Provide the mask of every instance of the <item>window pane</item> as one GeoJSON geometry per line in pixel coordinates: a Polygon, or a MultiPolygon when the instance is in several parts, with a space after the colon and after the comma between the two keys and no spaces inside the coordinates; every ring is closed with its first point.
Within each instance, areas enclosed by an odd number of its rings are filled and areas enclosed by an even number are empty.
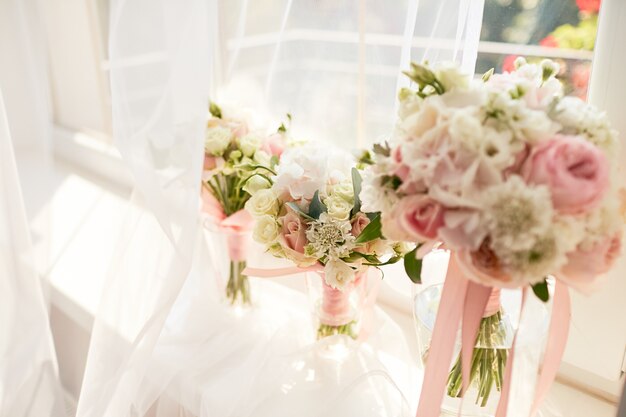
{"type": "Polygon", "coordinates": [[[560,79],[564,82],[567,94],[586,98],[597,27],[600,0],[486,0],[476,73],[482,73],[494,67],[498,72],[512,70],[514,61],[517,56],[524,56],[530,61],[552,58],[561,65],[560,79]]]}

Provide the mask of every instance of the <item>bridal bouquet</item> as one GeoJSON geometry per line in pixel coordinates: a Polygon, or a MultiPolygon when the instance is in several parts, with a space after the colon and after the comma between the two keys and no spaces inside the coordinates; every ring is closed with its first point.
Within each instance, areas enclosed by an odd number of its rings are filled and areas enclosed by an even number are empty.
{"type": "MultiPolygon", "coordinates": [[[[556,277],[555,305],[569,307],[569,300],[556,302],[556,293],[565,294],[568,286],[581,290],[589,288],[599,275],[608,271],[620,252],[622,224],[616,186],[617,137],[605,114],[577,98],[563,96],[562,84],[555,78],[559,67],[549,59],[532,65],[518,58],[515,71],[501,74],[486,73],[481,80],[472,80],[451,64],[434,67],[414,64],[407,74],[416,85],[416,89],[402,89],[399,94],[401,105],[396,129],[388,144],[375,146],[372,157],[373,163],[366,171],[361,197],[364,211],[381,211],[382,233],[390,239],[409,240],[424,245],[440,242],[452,252],[447,281],[457,269],[470,290],[480,288],[482,305],[489,304],[480,323],[476,322],[477,340],[497,340],[504,335],[497,333],[500,310],[493,300],[500,288],[530,287],[540,299],[547,301],[549,295],[546,277],[556,277]]],[[[478,389],[477,402],[484,405],[493,386],[498,390],[502,389],[507,354],[505,350],[475,349],[471,364],[471,383],[478,389]]],[[[453,397],[462,395],[461,358],[448,376],[448,394],[453,397]]],[[[429,364],[435,347],[430,347],[429,364]]],[[[447,307],[443,298],[439,310],[447,307]]]]}
{"type": "Polygon", "coordinates": [[[355,321],[349,315],[348,295],[360,282],[366,269],[396,262],[408,251],[406,245],[382,239],[379,213],[363,212],[359,197],[361,177],[353,159],[349,154],[326,148],[314,147],[309,145],[291,149],[284,153],[274,175],[263,189],[255,190],[246,207],[256,220],[253,236],[256,241],[264,245],[271,254],[292,261],[298,268],[318,270],[323,279],[324,290],[318,338],[334,334],[346,334],[355,338],[355,321]]]}
{"type": "Polygon", "coordinates": [[[256,190],[266,187],[271,183],[269,176],[274,173],[273,169],[276,165],[286,145],[287,130],[283,123],[276,133],[268,136],[260,132],[250,130],[244,119],[227,115],[215,104],[211,102],[210,109],[211,116],[208,120],[204,146],[204,162],[202,182],[202,192],[203,210],[226,236],[230,264],[228,280],[226,286],[226,297],[231,304],[239,302],[246,304],[251,303],[247,277],[242,273],[246,265],[247,239],[254,221],[244,209],[245,204],[256,190]]]}

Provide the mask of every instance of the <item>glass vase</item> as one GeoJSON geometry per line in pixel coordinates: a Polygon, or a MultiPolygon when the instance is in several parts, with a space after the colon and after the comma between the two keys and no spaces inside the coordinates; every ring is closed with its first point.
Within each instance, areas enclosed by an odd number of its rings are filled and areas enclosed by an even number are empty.
{"type": "Polygon", "coordinates": [[[362,311],[365,298],[367,275],[366,271],[359,273],[354,280],[342,290],[336,289],[327,284],[323,272],[317,273],[313,272],[306,275],[309,298],[312,309],[312,316],[317,340],[336,335],[344,335],[356,340],[360,333],[362,311]]]}
{"type": "MultiPolygon", "coordinates": [[[[461,416],[488,417],[494,416],[498,405],[507,358],[512,344],[515,331],[510,317],[507,313],[507,309],[503,307],[500,291],[495,289],[491,295],[485,314],[481,321],[472,357],[470,380],[470,386],[465,392],[461,416]]],[[[415,315],[419,346],[422,362],[427,363],[429,347],[443,285],[433,285],[418,294],[415,299],[415,315]]],[[[457,416],[461,403],[462,376],[460,355],[461,345],[459,332],[455,348],[455,352],[448,376],[446,392],[442,406],[442,415],[457,416]]]]}

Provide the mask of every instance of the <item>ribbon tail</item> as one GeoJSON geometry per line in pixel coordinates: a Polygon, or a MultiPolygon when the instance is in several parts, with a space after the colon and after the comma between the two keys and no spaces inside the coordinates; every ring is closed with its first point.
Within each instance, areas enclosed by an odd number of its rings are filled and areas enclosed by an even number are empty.
{"type": "MultiPolygon", "coordinates": [[[[518,333],[516,332],[512,342],[511,348],[509,349],[507,361],[501,389],[501,395],[496,412],[495,417],[506,417],[510,394],[515,348],[518,333]]],[[[521,321],[528,290],[523,288],[522,293],[522,297],[520,309],[520,323],[521,321]]]]}
{"type": "Polygon", "coordinates": [[[477,336],[481,321],[492,290],[491,288],[473,282],[469,282],[464,304],[464,310],[462,322],[462,340],[461,353],[462,375],[462,397],[470,385],[470,380],[471,364],[477,336]]]}
{"type": "Polygon", "coordinates": [[[542,402],[545,398],[557,374],[563,353],[565,349],[569,331],[570,318],[571,312],[571,303],[569,290],[566,284],[556,280],[551,320],[550,324],[545,356],[537,385],[534,402],[529,416],[534,416],[542,402]]]}
{"type": "Polygon", "coordinates": [[[268,269],[264,268],[256,268],[246,267],[243,271],[244,275],[252,276],[262,278],[268,278],[285,276],[299,273],[308,272],[313,272],[322,271],[323,267],[317,264],[309,267],[296,267],[298,266],[279,268],[272,268],[268,269]]]}
{"type": "Polygon", "coordinates": [[[456,330],[460,323],[463,310],[463,301],[467,292],[468,282],[463,276],[453,255],[451,253],[446,279],[445,279],[428,355],[423,383],[416,415],[418,417],[439,417],[441,413],[441,405],[444,394],[456,338],[456,330]]]}

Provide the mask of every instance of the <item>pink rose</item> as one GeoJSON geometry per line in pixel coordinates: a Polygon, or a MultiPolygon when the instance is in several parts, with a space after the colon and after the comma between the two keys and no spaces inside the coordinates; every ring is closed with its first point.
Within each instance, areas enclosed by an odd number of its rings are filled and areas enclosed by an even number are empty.
{"type": "Polygon", "coordinates": [[[304,247],[308,242],[306,235],[306,227],[303,223],[299,215],[290,210],[289,210],[282,220],[282,234],[289,249],[291,249],[299,253],[304,253],[304,247]]]}
{"type": "Polygon", "coordinates": [[[557,277],[568,284],[577,289],[583,291],[590,288],[598,276],[604,274],[609,271],[620,254],[622,241],[621,234],[619,234],[597,243],[590,248],[585,250],[579,248],[567,255],[568,263],[561,269],[561,273],[557,277]]]}
{"type": "Polygon", "coordinates": [[[285,137],[280,133],[275,133],[271,135],[264,141],[262,149],[271,155],[277,156],[281,156],[284,151],[286,147],[285,137]]]}
{"type": "Polygon", "coordinates": [[[546,184],[551,190],[553,206],[562,213],[571,214],[583,213],[596,206],[600,201],[609,185],[609,178],[608,163],[604,154],[592,144],[579,137],[558,135],[554,138],[539,145],[534,149],[522,168],[522,174],[525,180],[532,184],[546,184]]]}
{"type": "Polygon", "coordinates": [[[358,237],[362,232],[365,227],[370,223],[370,219],[363,213],[359,212],[352,221],[352,225],[351,234],[356,237],[358,237]]]}
{"type": "Polygon", "coordinates": [[[454,252],[455,259],[458,263],[459,268],[468,279],[483,285],[499,288],[514,288],[518,286],[506,272],[502,268],[498,258],[491,248],[488,240],[484,240],[477,251],[473,251],[468,249],[464,249],[454,252]]]}
{"type": "Polygon", "coordinates": [[[397,204],[398,215],[397,219],[399,226],[409,233],[415,241],[423,241],[436,239],[438,230],[444,223],[444,209],[438,202],[427,195],[423,194],[418,194],[405,197],[397,204]]]}

